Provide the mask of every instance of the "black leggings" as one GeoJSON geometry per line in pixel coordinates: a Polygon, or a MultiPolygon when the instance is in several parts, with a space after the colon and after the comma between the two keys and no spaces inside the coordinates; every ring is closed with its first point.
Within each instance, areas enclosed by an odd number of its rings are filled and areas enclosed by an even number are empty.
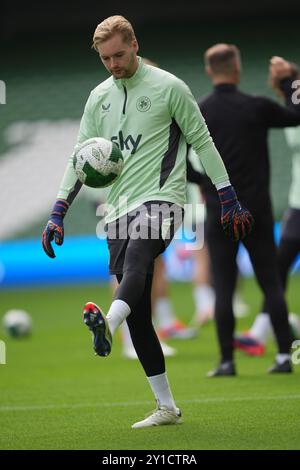
{"type": "MultiPolygon", "coordinates": [[[[273,219],[270,211],[259,214],[254,214],[255,220],[255,226],[253,232],[244,240],[244,244],[250,256],[256,278],[263,292],[267,304],[280,353],[289,353],[291,338],[288,323],[288,314],[280,279],[275,244],[273,234],[273,219]]],[[[221,351],[222,361],[233,360],[233,340],[235,321],[232,306],[232,299],[236,284],[237,273],[236,257],[239,245],[226,239],[219,221],[219,212],[207,209],[206,238],[209,250],[216,295],[215,313],[217,332],[221,351]]]]}
{"type": "MultiPolygon", "coordinates": [[[[281,281],[284,292],[286,289],[288,276],[291,266],[295,260],[297,256],[300,251],[300,240],[291,238],[281,238],[278,249],[279,271],[281,281]]],[[[267,306],[265,301],[261,312],[267,312],[267,306]]]]}
{"type": "Polygon", "coordinates": [[[117,278],[119,285],[115,295],[115,299],[120,299],[126,302],[130,306],[131,312],[126,321],[128,325],[132,341],[139,359],[148,377],[164,373],[165,371],[165,361],[161,346],[152,323],[151,300],[151,291],[153,274],[147,272],[149,265],[158,255],[164,249],[162,240],[138,240],[129,240],[128,247],[126,251],[123,274],[117,274],[117,278]]]}

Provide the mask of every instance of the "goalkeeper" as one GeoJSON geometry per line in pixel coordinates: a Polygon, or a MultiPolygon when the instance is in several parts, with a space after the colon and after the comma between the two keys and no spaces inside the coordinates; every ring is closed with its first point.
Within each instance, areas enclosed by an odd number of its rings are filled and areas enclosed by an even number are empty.
{"type": "MultiPolygon", "coordinates": [[[[107,200],[109,209],[106,217],[110,260],[110,273],[116,275],[119,285],[106,317],[98,306],[90,301],[84,308],[84,320],[94,336],[94,350],[100,357],[110,354],[113,334],[123,321],[127,321],[133,343],[157,402],[157,408],[148,418],[134,424],[133,428],[181,423],[181,414],[174,401],[166,374],[164,357],[151,320],[151,290],[154,259],[165,250],[181,223],[186,190],[186,162],[187,144],[191,145],[201,160],[203,167],[217,189],[222,207],[222,224],[227,235],[233,239],[243,238],[251,230],[253,222],[251,214],[240,206],[222,160],[214,145],[196,102],[189,89],[184,83],[173,75],[153,66],[144,64],[138,56],[138,43],[131,25],[123,16],[111,16],[98,25],[93,36],[93,45],[111,76],[92,91],[86,104],[79,131],[78,144],[96,135],[115,141],[121,148],[125,162],[123,173],[112,187],[107,200]],[[136,238],[137,232],[148,233],[152,236],[136,238]]],[[[55,257],[51,243],[53,239],[59,246],[63,241],[63,219],[71,203],[81,187],[75,174],[70,157],[52,213],[43,234],[43,246],[47,256],[55,257]]]]}

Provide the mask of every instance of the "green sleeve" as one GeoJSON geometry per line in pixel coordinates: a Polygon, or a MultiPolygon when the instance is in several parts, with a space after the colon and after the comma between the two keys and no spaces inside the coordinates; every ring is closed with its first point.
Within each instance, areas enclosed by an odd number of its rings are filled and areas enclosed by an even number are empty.
{"type": "MultiPolygon", "coordinates": [[[[80,127],[77,139],[77,144],[81,143],[86,140],[90,138],[95,137],[97,134],[93,112],[93,95],[91,94],[86,104],[82,118],[80,123],[80,127]]],[[[71,193],[75,191],[76,185],[78,181],[75,171],[73,167],[73,153],[68,160],[67,164],[60,186],[57,198],[67,200],[71,193]]],[[[77,184],[78,191],[81,188],[77,184]]]]}
{"type": "Polygon", "coordinates": [[[171,116],[175,119],[183,134],[188,144],[190,144],[200,159],[205,171],[215,185],[229,181],[229,177],[222,159],[214,144],[204,119],[200,111],[196,101],[190,90],[186,84],[180,80],[176,80],[173,87],[171,88],[170,105],[171,116]]]}

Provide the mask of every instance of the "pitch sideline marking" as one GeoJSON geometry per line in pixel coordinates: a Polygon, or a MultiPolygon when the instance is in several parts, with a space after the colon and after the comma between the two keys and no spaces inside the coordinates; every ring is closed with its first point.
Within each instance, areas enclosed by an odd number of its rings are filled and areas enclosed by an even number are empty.
{"type": "MultiPolygon", "coordinates": [[[[107,402],[101,403],[88,403],[66,404],[58,404],[22,406],[0,406],[0,412],[29,411],[39,411],[55,409],[70,409],[87,408],[120,407],[130,407],[148,405],[153,405],[153,401],[133,401],[131,402],[115,402],[111,403],[107,402]]],[[[220,397],[186,400],[178,400],[178,404],[196,404],[217,403],[247,401],[261,401],[284,400],[300,400],[300,394],[296,395],[274,396],[265,397],[267,396],[257,397],[240,397],[224,398],[220,397]]]]}

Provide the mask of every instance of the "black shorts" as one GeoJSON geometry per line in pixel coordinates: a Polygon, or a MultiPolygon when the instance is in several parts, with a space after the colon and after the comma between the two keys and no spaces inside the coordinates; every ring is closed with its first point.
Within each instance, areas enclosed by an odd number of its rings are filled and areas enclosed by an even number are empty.
{"type": "Polygon", "coordinates": [[[109,264],[109,270],[110,274],[122,274],[126,252],[129,241],[139,240],[139,249],[148,251],[149,247],[148,239],[154,240],[150,247],[153,251],[153,259],[151,263],[147,268],[147,273],[153,273],[155,257],[164,252],[167,247],[171,242],[175,233],[182,223],[184,210],[177,205],[163,201],[148,201],[134,210],[116,220],[106,225],[107,239],[110,257],[109,264]]]}
{"type": "Polygon", "coordinates": [[[290,208],[285,211],[283,218],[283,221],[281,234],[281,238],[284,239],[293,239],[300,240],[300,209],[290,208]]]}

